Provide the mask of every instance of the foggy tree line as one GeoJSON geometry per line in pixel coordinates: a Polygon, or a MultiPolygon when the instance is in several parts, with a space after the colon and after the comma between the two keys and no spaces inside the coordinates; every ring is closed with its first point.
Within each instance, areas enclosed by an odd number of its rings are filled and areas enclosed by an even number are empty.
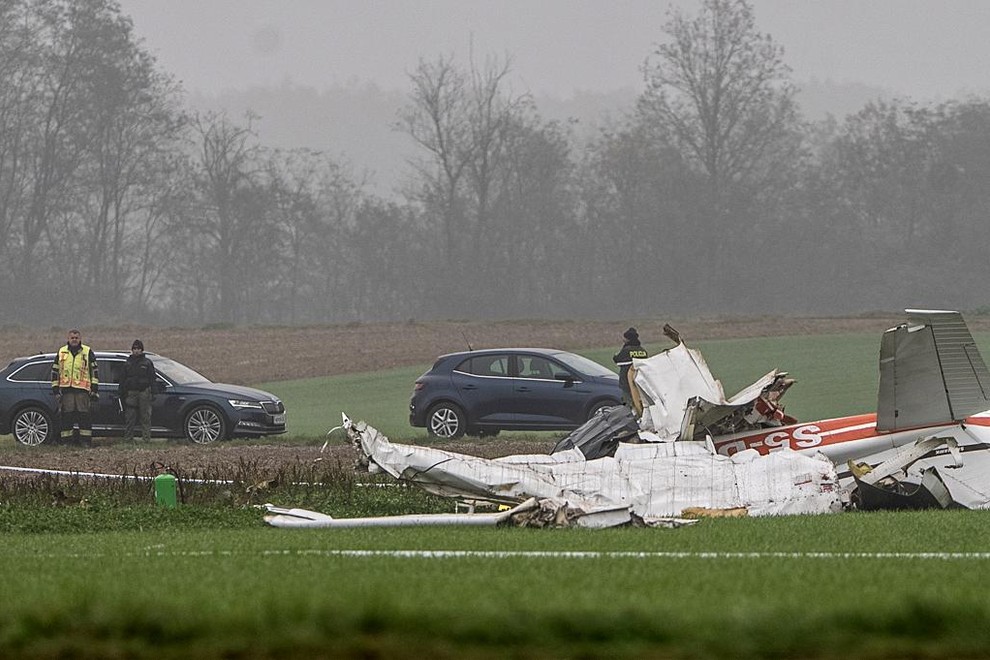
{"type": "Polygon", "coordinates": [[[135,39],[130,21],[112,0],[0,0],[0,322],[30,324],[51,322],[306,323],[385,319],[639,316],[846,312],[925,305],[973,309],[986,305],[988,221],[990,166],[990,100],[975,97],[933,105],[879,99],[849,117],[810,124],[801,117],[783,50],[759,28],[745,0],[706,0],[692,12],[674,11],[642,66],[644,88],[637,103],[589,144],[578,141],[566,123],[543,120],[531,97],[511,90],[512,59],[493,57],[465,64],[445,55],[419,61],[410,73],[408,97],[394,124],[420,147],[404,189],[392,200],[374,196],[349,167],[318,151],[268,149],[257,137],[254,118],[191,112],[183,106],[182,91],[135,39]]]}

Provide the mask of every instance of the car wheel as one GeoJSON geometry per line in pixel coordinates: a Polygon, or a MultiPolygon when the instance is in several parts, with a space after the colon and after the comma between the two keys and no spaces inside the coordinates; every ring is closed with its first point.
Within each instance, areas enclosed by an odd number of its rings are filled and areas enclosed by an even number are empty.
{"type": "Polygon", "coordinates": [[[211,406],[202,405],[195,407],[187,414],[184,425],[185,437],[190,441],[197,444],[209,444],[226,437],[226,422],[222,414],[216,409],[211,406]]]}
{"type": "Polygon", "coordinates": [[[12,420],[12,433],[17,442],[27,446],[36,446],[51,440],[55,437],[56,431],[52,415],[41,407],[28,407],[18,412],[12,420]]]}
{"type": "Polygon", "coordinates": [[[454,439],[463,436],[466,430],[466,419],[464,413],[458,405],[447,403],[440,403],[432,407],[427,414],[427,431],[430,436],[448,439],[454,439]]]}
{"type": "Polygon", "coordinates": [[[597,402],[591,406],[588,414],[587,421],[593,418],[597,415],[604,409],[620,405],[619,402],[611,400],[606,400],[597,402]]]}

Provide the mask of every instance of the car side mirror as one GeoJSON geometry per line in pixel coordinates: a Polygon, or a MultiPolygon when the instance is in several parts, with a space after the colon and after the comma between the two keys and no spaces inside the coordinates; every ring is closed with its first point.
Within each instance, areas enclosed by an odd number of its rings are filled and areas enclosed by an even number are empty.
{"type": "Polygon", "coordinates": [[[160,393],[164,393],[166,389],[166,384],[161,381],[157,381],[153,384],[152,389],[153,393],[159,394],[160,393]]]}
{"type": "Polygon", "coordinates": [[[557,374],[554,379],[558,380],[563,381],[565,388],[573,387],[575,380],[572,374],[557,374]]]}

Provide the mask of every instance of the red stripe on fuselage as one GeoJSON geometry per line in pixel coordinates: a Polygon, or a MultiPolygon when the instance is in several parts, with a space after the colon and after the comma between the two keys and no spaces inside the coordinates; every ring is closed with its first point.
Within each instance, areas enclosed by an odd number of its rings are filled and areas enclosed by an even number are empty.
{"type": "Polygon", "coordinates": [[[821,447],[880,435],[876,429],[876,414],[866,414],[791,425],[782,427],[722,436],[713,440],[718,454],[729,455],[747,449],[754,449],[762,454],[768,454],[771,450],[787,447],[797,451],[821,447]]]}
{"type": "MultiPolygon", "coordinates": [[[[754,449],[762,454],[768,454],[771,450],[787,447],[796,451],[825,448],[847,442],[887,436],[890,432],[876,430],[876,413],[860,415],[830,419],[750,432],[740,433],[719,437],[713,440],[716,450],[719,454],[730,455],[745,449],[754,449]]],[[[966,419],[964,423],[975,426],[990,427],[990,412],[984,412],[966,419]]],[[[926,428],[939,428],[947,425],[941,424],[916,429],[920,431],[926,428]]],[[[915,429],[900,429],[901,432],[915,429]]]]}

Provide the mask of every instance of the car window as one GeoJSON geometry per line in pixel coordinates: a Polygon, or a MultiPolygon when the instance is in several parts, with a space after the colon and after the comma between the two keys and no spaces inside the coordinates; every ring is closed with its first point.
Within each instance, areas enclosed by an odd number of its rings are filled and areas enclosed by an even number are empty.
{"type": "Polygon", "coordinates": [[[579,376],[575,372],[561,364],[553,360],[547,360],[551,373],[551,377],[555,379],[562,377],[575,377],[579,376]]]}
{"type": "Polygon", "coordinates": [[[466,359],[455,370],[479,376],[500,377],[508,376],[508,364],[509,360],[507,355],[486,355],[484,356],[476,356],[466,359]]]}
{"type": "Polygon", "coordinates": [[[113,383],[118,384],[123,380],[124,361],[120,360],[113,360],[105,358],[99,359],[100,371],[100,380],[104,383],[113,383]]]}
{"type": "Polygon", "coordinates": [[[166,379],[177,385],[200,382],[211,382],[205,376],[182,364],[168,358],[163,358],[159,356],[155,356],[152,360],[157,371],[161,373],[166,379]]]}
{"type": "Polygon", "coordinates": [[[545,379],[555,379],[554,366],[561,372],[566,373],[560,365],[554,365],[551,361],[541,356],[517,355],[518,372],[518,376],[522,378],[545,379]]]}
{"type": "Polygon", "coordinates": [[[51,382],[51,375],[52,361],[46,359],[45,361],[33,362],[26,364],[13,373],[8,376],[8,380],[22,382],[51,382]]]}
{"type": "Polygon", "coordinates": [[[556,358],[578,372],[595,376],[608,376],[615,375],[615,372],[594,361],[582,356],[572,353],[563,352],[554,354],[556,358]]]}

